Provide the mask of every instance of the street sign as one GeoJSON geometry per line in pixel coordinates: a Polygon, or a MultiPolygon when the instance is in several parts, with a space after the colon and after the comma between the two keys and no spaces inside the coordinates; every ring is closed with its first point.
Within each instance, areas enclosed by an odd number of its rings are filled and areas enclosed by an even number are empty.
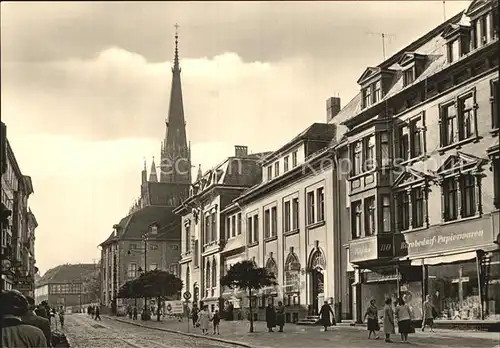
{"type": "Polygon", "coordinates": [[[188,291],[187,291],[183,294],[183,298],[186,300],[192,299],[191,298],[191,293],[188,291]]]}
{"type": "Polygon", "coordinates": [[[165,304],[166,313],[169,314],[182,314],[184,313],[184,309],[182,301],[166,301],[165,304]]]}
{"type": "Polygon", "coordinates": [[[22,284],[18,284],[14,285],[14,289],[19,291],[22,292],[28,292],[33,290],[33,285],[30,283],[20,283],[22,284]]]}

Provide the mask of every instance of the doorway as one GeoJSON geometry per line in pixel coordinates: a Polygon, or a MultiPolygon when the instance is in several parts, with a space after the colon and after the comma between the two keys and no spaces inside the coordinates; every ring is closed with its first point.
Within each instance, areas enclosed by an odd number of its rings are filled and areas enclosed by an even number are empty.
{"type": "Polygon", "coordinates": [[[311,273],[312,279],[312,295],[313,315],[319,315],[319,309],[322,305],[324,300],[324,277],[323,270],[319,268],[313,268],[311,273]]]}

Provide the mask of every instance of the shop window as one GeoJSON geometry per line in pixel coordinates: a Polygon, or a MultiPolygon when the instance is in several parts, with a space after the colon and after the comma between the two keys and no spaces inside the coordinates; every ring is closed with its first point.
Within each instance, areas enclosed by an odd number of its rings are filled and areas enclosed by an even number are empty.
{"type": "Polygon", "coordinates": [[[483,270],[485,274],[484,298],[484,305],[485,319],[490,320],[500,320],[500,252],[493,252],[484,256],[489,259],[485,263],[486,267],[483,266],[483,270]]]}
{"type": "Polygon", "coordinates": [[[353,202],[351,206],[351,215],[352,239],[356,239],[361,237],[362,221],[362,214],[361,201],[356,201],[358,202],[353,202]]]}
{"type": "Polygon", "coordinates": [[[365,199],[365,236],[370,236],[375,234],[375,197],[372,197],[365,199]]]}
{"type": "Polygon", "coordinates": [[[446,320],[474,320],[481,319],[479,286],[476,261],[462,262],[464,263],[452,264],[435,265],[428,266],[428,293],[431,297],[431,300],[436,309],[438,315],[437,319],[446,320]]]}
{"type": "MultiPolygon", "coordinates": [[[[285,295],[290,295],[289,300],[290,301],[290,297],[299,293],[300,289],[300,273],[301,265],[297,255],[293,252],[290,252],[285,262],[284,273],[285,282],[284,291],[285,295]]],[[[293,303],[289,302],[289,304],[295,304],[293,303]]]]}

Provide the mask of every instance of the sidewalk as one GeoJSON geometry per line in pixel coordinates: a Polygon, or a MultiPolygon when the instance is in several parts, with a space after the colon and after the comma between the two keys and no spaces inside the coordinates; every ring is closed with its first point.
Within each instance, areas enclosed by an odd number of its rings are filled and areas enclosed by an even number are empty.
{"type": "MultiPolygon", "coordinates": [[[[214,335],[210,332],[207,338],[214,337],[247,344],[254,347],[279,347],[283,346],[292,347],[331,347],[336,345],[347,347],[386,347],[384,340],[373,340],[367,341],[367,333],[366,328],[362,327],[339,326],[333,327],[327,332],[323,332],[321,327],[315,326],[299,326],[292,324],[286,324],[284,333],[275,332],[269,333],[266,328],[266,323],[262,321],[254,323],[254,333],[249,334],[249,321],[235,321],[231,322],[221,321],[220,335],[214,335]]],[[[410,341],[419,346],[434,347],[456,346],[467,347],[493,347],[500,343],[500,337],[498,333],[478,332],[460,332],[452,330],[440,330],[433,333],[420,331],[410,336],[410,341]]],[[[113,319],[160,329],[165,329],[188,333],[188,324],[187,320],[180,322],[172,320],[166,320],[159,322],[153,320],[145,322],[139,320],[135,321],[122,317],[109,317],[113,319]]],[[[201,334],[201,330],[192,326],[190,321],[189,326],[189,333],[201,334]]],[[[399,343],[399,335],[394,335],[393,340],[399,343]]]]}

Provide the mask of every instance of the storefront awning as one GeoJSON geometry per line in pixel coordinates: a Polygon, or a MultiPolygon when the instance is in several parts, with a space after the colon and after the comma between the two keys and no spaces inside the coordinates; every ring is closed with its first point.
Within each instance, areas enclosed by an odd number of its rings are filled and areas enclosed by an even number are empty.
{"type": "MultiPolygon", "coordinates": [[[[476,252],[474,251],[472,252],[468,252],[454,255],[438,256],[437,257],[427,258],[423,259],[423,264],[426,265],[432,265],[447,264],[457,262],[468,261],[472,260],[476,258],[476,252]]],[[[420,259],[415,261],[420,261],[421,263],[420,259]]],[[[413,260],[412,263],[413,265],[413,260]]]]}

